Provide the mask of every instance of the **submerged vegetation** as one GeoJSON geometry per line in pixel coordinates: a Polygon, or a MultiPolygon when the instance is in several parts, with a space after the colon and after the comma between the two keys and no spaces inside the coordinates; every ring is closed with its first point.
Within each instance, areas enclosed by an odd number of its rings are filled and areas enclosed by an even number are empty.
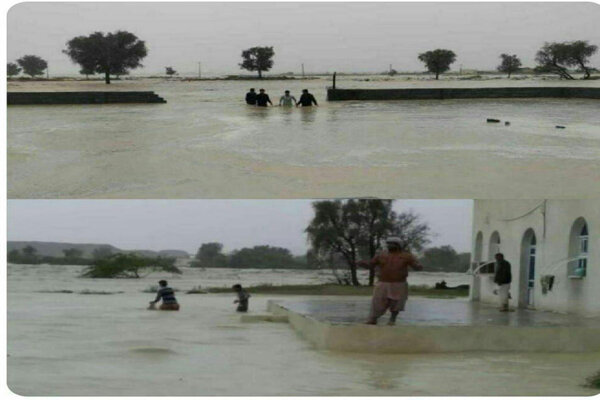
{"type": "Polygon", "coordinates": [[[125,254],[119,253],[105,258],[93,261],[93,264],[84,271],[81,276],[88,278],[140,278],[143,273],[148,274],[155,271],[160,271],[181,274],[181,272],[175,265],[175,258],[161,257],[145,257],[134,254],[125,254]]]}

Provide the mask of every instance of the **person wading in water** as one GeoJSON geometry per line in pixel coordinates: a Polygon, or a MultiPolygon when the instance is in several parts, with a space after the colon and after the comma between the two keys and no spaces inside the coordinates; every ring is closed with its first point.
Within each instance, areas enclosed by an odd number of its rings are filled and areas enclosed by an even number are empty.
{"type": "Polygon", "coordinates": [[[157,293],[155,300],[150,302],[150,309],[154,309],[156,303],[162,299],[162,303],[159,308],[161,310],[172,310],[177,311],[180,307],[174,295],[174,290],[168,286],[167,280],[160,280],[159,283],[160,287],[157,293]]]}
{"type": "Polygon", "coordinates": [[[251,105],[256,105],[256,103],[257,93],[256,93],[254,88],[251,88],[248,93],[247,93],[245,98],[246,104],[251,105]]]}
{"type": "Polygon", "coordinates": [[[259,93],[256,97],[256,105],[260,107],[267,107],[267,103],[273,105],[268,95],[269,94],[266,94],[264,89],[259,89],[259,93]]]}
{"type": "Polygon", "coordinates": [[[302,94],[296,106],[302,105],[302,107],[310,107],[314,104],[316,106],[318,106],[317,102],[315,98],[312,94],[309,93],[307,89],[302,89],[302,94]]]}
{"type": "Polygon", "coordinates": [[[376,256],[370,261],[362,261],[358,263],[369,268],[375,268],[378,279],[373,292],[370,312],[367,323],[368,324],[376,325],[378,320],[389,308],[391,315],[388,325],[395,325],[396,319],[400,311],[403,311],[408,297],[408,285],[407,280],[409,267],[415,270],[423,270],[416,257],[403,249],[402,240],[397,237],[388,237],[386,240],[387,250],[376,256]]]}
{"type": "Polygon", "coordinates": [[[295,97],[290,95],[290,92],[291,91],[287,90],[283,93],[285,94],[280,98],[279,102],[279,106],[287,107],[291,107],[298,104],[295,98],[295,97]]]}

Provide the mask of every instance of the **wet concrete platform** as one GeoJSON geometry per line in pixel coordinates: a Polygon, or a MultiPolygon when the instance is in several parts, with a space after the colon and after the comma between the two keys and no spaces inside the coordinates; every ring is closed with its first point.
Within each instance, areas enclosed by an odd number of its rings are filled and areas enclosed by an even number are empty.
{"type": "MultiPolygon", "coordinates": [[[[445,299],[411,298],[406,305],[406,310],[399,315],[397,325],[456,326],[487,326],[491,325],[500,326],[542,327],[561,326],[600,327],[600,318],[586,318],[570,314],[563,314],[527,309],[512,309],[512,312],[500,312],[496,307],[478,302],[471,302],[465,299],[445,299]]],[[[368,316],[370,305],[370,298],[353,298],[339,299],[321,299],[297,301],[284,301],[279,304],[297,313],[309,316],[318,320],[339,324],[351,324],[364,323],[368,316]]],[[[380,325],[388,322],[389,312],[378,320],[380,325]]]]}
{"type": "Polygon", "coordinates": [[[377,326],[365,324],[371,299],[360,297],[347,298],[269,301],[269,311],[276,315],[287,315],[290,326],[301,336],[320,349],[355,352],[396,353],[460,352],[469,351],[564,352],[577,352],[600,351],[600,319],[582,317],[570,314],[561,314],[541,311],[518,309],[511,312],[501,312],[492,306],[466,300],[415,298],[409,299],[405,311],[400,314],[396,326],[387,326],[388,316],[383,316],[377,326]]]}

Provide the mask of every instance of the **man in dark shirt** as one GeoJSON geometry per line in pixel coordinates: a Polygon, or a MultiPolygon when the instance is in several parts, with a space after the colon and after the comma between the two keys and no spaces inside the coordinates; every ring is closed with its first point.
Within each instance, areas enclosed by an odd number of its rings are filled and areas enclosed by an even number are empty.
{"type": "Polygon", "coordinates": [[[495,264],[495,270],[494,281],[498,286],[498,294],[500,298],[500,302],[501,306],[500,310],[505,312],[509,310],[510,285],[512,281],[511,264],[504,259],[504,255],[501,253],[496,253],[495,256],[496,263],[495,264]]]}
{"type": "Polygon", "coordinates": [[[245,100],[248,105],[256,105],[256,103],[257,93],[256,93],[254,88],[251,88],[249,92],[246,95],[245,100]]]}
{"type": "Polygon", "coordinates": [[[240,284],[237,284],[232,287],[235,292],[237,293],[238,299],[234,300],[234,304],[238,304],[236,311],[239,312],[247,312],[248,310],[248,306],[250,294],[244,290],[240,284]]]}
{"type": "Polygon", "coordinates": [[[318,106],[317,102],[315,98],[312,94],[309,93],[307,89],[302,89],[302,94],[297,104],[297,106],[302,105],[302,107],[309,107],[313,105],[318,106]]]}
{"type": "Polygon", "coordinates": [[[267,103],[272,105],[272,103],[268,95],[269,94],[266,94],[264,89],[260,89],[259,92],[260,92],[256,97],[256,105],[260,107],[267,107],[267,103]]]}
{"type": "Polygon", "coordinates": [[[150,308],[154,310],[154,306],[162,297],[162,303],[159,310],[179,310],[179,305],[174,295],[174,290],[168,286],[167,280],[160,280],[159,283],[160,287],[157,293],[155,300],[150,302],[150,308]]]}

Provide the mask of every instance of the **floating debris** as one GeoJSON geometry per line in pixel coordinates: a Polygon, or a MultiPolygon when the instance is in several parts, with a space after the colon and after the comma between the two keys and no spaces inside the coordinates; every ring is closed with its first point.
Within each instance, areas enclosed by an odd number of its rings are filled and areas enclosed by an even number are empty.
{"type": "Polygon", "coordinates": [[[486,122],[487,121],[489,123],[497,123],[502,122],[499,119],[487,118],[486,122]]]}
{"type": "Polygon", "coordinates": [[[510,124],[510,121],[505,121],[504,125],[506,126],[510,126],[511,122],[510,124]]]}
{"type": "Polygon", "coordinates": [[[554,126],[558,129],[565,129],[565,126],[558,125],[554,126]]]}

